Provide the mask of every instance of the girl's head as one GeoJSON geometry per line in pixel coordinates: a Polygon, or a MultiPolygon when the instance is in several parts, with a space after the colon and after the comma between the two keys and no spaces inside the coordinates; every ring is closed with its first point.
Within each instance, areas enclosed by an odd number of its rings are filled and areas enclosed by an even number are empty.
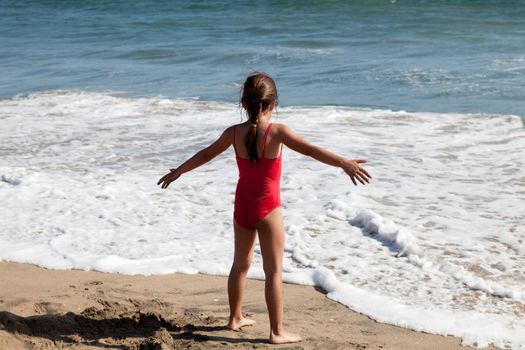
{"type": "Polygon", "coordinates": [[[268,74],[260,72],[255,72],[247,77],[242,89],[241,104],[246,111],[248,116],[250,126],[246,138],[245,143],[248,151],[248,155],[251,162],[255,160],[258,162],[259,158],[257,152],[256,142],[257,138],[257,125],[259,117],[267,112],[272,110],[276,105],[278,101],[277,89],[274,81],[268,74]]]}

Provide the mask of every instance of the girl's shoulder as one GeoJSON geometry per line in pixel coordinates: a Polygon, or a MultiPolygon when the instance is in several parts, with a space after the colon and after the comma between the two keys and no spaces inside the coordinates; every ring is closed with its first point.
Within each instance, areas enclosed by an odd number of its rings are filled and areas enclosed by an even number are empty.
{"type": "Polygon", "coordinates": [[[226,128],[226,131],[234,131],[232,130],[242,128],[245,123],[238,123],[240,124],[235,124],[231,125],[226,128]]]}
{"type": "Polygon", "coordinates": [[[271,125],[272,124],[271,130],[276,131],[281,131],[287,128],[288,128],[285,124],[281,123],[273,123],[272,121],[271,125]]]}
{"type": "Polygon", "coordinates": [[[244,129],[246,122],[242,122],[242,123],[235,124],[230,126],[225,129],[224,133],[225,133],[231,137],[233,138],[235,133],[241,132],[244,129]]]}
{"type": "Polygon", "coordinates": [[[272,123],[271,133],[278,134],[286,133],[290,130],[291,130],[286,124],[280,123],[272,123]]]}

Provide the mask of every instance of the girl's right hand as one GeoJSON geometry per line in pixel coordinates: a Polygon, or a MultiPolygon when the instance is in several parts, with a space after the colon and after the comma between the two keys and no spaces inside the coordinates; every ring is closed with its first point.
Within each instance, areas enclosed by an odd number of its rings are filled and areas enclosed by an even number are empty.
{"type": "Polygon", "coordinates": [[[157,185],[159,185],[162,183],[161,189],[162,188],[163,189],[167,188],[170,184],[170,183],[174,181],[182,175],[176,170],[178,169],[170,169],[170,173],[169,173],[165,175],[158,181],[157,185]]]}
{"type": "Polygon", "coordinates": [[[366,163],[366,160],[359,159],[357,160],[345,160],[342,166],[344,170],[350,177],[353,183],[357,186],[357,183],[355,179],[357,179],[361,184],[365,185],[365,182],[369,184],[369,180],[372,178],[370,175],[365,169],[360,166],[361,163],[366,163]]]}

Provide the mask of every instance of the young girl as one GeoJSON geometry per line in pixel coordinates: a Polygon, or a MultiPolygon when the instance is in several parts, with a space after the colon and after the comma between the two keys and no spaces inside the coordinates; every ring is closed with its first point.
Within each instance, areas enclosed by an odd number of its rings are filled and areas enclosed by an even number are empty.
{"type": "Polygon", "coordinates": [[[295,151],[329,165],[342,168],[350,177],[354,185],[368,183],[371,177],[367,171],[359,165],[366,160],[349,160],[309,143],[283,124],[271,124],[270,119],[278,101],[277,90],[273,79],[265,73],[254,73],[246,79],[242,91],[241,104],[249,117],[246,122],[227,128],[218,139],[205,149],[201,150],[180,166],[164,176],[158,182],[164,189],[182,175],[206,163],[233,145],[239,172],[239,178],[235,194],[234,219],[235,253],[228,281],[228,293],[230,308],[228,328],[232,330],[254,324],[254,320],[243,317],[241,310],[245,280],[252,260],[257,234],[258,234],[265,276],[265,295],[270,321],[270,343],[288,343],[302,341],[300,336],[286,332],[283,327],[282,274],[282,264],[285,232],[280,204],[280,181],[283,144],[295,151]]]}

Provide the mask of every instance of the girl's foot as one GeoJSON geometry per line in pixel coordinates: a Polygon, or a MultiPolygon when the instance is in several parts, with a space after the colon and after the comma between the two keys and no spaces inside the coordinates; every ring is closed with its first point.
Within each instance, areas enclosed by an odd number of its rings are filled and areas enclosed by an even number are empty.
{"type": "Polygon", "coordinates": [[[235,318],[230,318],[230,320],[227,326],[229,330],[231,330],[235,331],[245,326],[250,326],[256,323],[256,321],[254,320],[243,317],[239,319],[235,318]]]}
{"type": "Polygon", "coordinates": [[[278,344],[291,343],[298,342],[302,341],[302,340],[301,336],[283,331],[279,333],[281,334],[274,334],[272,331],[270,334],[269,342],[273,344],[278,344]]]}

